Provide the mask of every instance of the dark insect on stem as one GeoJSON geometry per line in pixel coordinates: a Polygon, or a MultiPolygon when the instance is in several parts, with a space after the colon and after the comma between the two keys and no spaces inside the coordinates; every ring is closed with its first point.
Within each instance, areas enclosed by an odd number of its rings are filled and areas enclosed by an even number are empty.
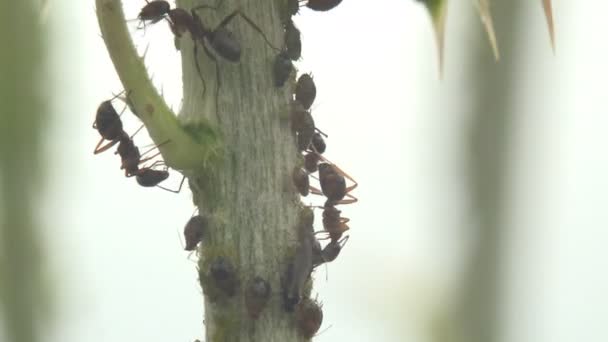
{"type": "Polygon", "coordinates": [[[304,337],[308,339],[312,338],[319,329],[322,323],[323,318],[323,314],[321,306],[316,301],[309,298],[305,298],[298,304],[296,310],[295,315],[297,324],[300,332],[304,337]]]}
{"type": "Polygon", "coordinates": [[[326,144],[321,134],[317,132],[313,135],[311,143],[314,150],[316,152],[320,154],[324,153],[326,149],[326,144]]]}
{"type": "Polygon", "coordinates": [[[194,32],[196,29],[196,24],[191,14],[187,11],[181,8],[175,8],[170,10],[168,14],[169,18],[169,24],[172,31],[175,36],[179,38],[186,32],[194,32]]]}
{"type": "Polygon", "coordinates": [[[235,296],[238,286],[238,280],[236,275],[236,271],[232,263],[226,258],[221,256],[215,258],[210,265],[209,272],[214,283],[221,291],[229,297],[235,296]]]}
{"type": "MultiPolygon", "coordinates": [[[[240,61],[241,53],[241,45],[232,32],[225,28],[237,15],[244,19],[250,26],[262,36],[268,46],[277,51],[280,51],[267,38],[261,29],[247,16],[238,9],[228,15],[213,29],[208,29],[195,11],[205,9],[212,9],[216,10],[217,6],[200,5],[191,9],[191,15],[193,19],[193,23],[188,25],[192,38],[201,44],[207,56],[215,63],[216,69],[216,80],[217,84],[216,91],[216,103],[219,96],[219,91],[221,87],[221,81],[218,61],[207,45],[208,44],[215,53],[224,59],[235,63],[240,61]]],[[[197,71],[201,76],[201,71],[198,59],[198,47],[196,43],[194,45],[194,57],[197,71]]],[[[204,81],[202,86],[205,88],[204,81]]]]}
{"type": "Polygon", "coordinates": [[[158,22],[166,17],[170,10],[170,4],[166,1],[160,0],[156,0],[150,1],[146,0],[146,4],[141,10],[137,18],[140,20],[140,25],[143,24],[144,29],[147,21],[153,24],[158,22]]]}
{"type": "Polygon", "coordinates": [[[251,280],[247,286],[245,294],[245,302],[247,310],[251,318],[255,320],[258,319],[260,314],[266,306],[270,298],[271,294],[271,289],[270,285],[267,281],[257,275],[253,280],[251,280]]]}
{"type": "Polygon", "coordinates": [[[187,251],[191,251],[195,250],[199,242],[201,242],[205,234],[208,225],[208,221],[206,217],[200,215],[192,216],[185,226],[184,231],[184,235],[186,243],[185,250],[187,251]]]}
{"type": "Polygon", "coordinates": [[[295,25],[291,19],[284,24],[285,32],[285,49],[288,56],[291,60],[296,61],[300,59],[301,55],[302,48],[301,39],[301,34],[299,30],[295,25]]]}
{"type": "Polygon", "coordinates": [[[301,196],[306,196],[309,194],[310,186],[309,178],[308,174],[305,170],[300,167],[296,167],[293,172],[293,181],[301,196]]]}
{"type": "MultiPolygon", "coordinates": [[[[340,240],[332,241],[324,247],[320,254],[321,254],[321,258],[323,262],[331,262],[335,260],[348,240],[349,236],[346,236],[340,240]]],[[[317,265],[313,265],[316,267],[317,265]]]]}
{"type": "Polygon", "coordinates": [[[123,91],[112,98],[101,103],[97,110],[95,121],[92,127],[98,131],[102,137],[94,150],[94,154],[98,154],[105,151],[113,146],[120,141],[120,139],[123,135],[123,125],[119,115],[116,111],[112,104],[112,101],[125,92],[123,91]],[[108,144],[101,146],[104,140],[110,140],[108,144]]]}
{"type": "Polygon", "coordinates": [[[300,3],[305,2],[307,2],[305,6],[313,10],[318,11],[328,11],[339,5],[342,1],[343,0],[300,0],[300,3]]]}
{"type": "Polygon", "coordinates": [[[273,75],[274,83],[275,87],[282,87],[288,79],[291,73],[294,69],[293,64],[288,55],[286,51],[283,51],[276,55],[273,65],[273,75]]]}
{"type": "Polygon", "coordinates": [[[169,192],[178,193],[180,192],[182,187],[185,180],[185,176],[183,176],[179,186],[177,190],[171,189],[158,185],[169,177],[169,173],[166,167],[162,170],[153,169],[154,166],[163,163],[162,161],[158,161],[147,167],[139,168],[135,173],[136,180],[139,185],[143,187],[157,187],[169,192]]]}
{"type": "MultiPolygon", "coordinates": [[[[306,154],[305,153],[304,160],[304,167],[309,173],[313,173],[317,171],[318,169],[318,165],[320,158],[320,154],[313,151],[306,154]]],[[[314,142],[313,145],[314,147],[314,142]]]]}
{"type": "Polygon", "coordinates": [[[287,0],[287,11],[288,17],[290,17],[298,13],[300,5],[299,4],[299,0],[287,0]]]}
{"type": "Polygon", "coordinates": [[[347,204],[356,202],[357,198],[349,194],[349,192],[356,188],[358,184],[352,177],[347,174],[334,164],[326,163],[321,163],[318,165],[319,171],[319,182],[320,180],[322,194],[326,196],[328,200],[327,199],[326,207],[340,204],[347,204]],[[355,184],[347,187],[346,184],[345,177],[355,184]],[[350,199],[344,199],[347,195],[350,199]]]}
{"type": "Polygon", "coordinates": [[[298,79],[296,86],[295,92],[295,96],[296,100],[302,104],[305,109],[309,109],[314,101],[316,96],[316,87],[314,82],[310,74],[302,74],[298,79]]]}
{"type": "Polygon", "coordinates": [[[323,217],[322,221],[324,230],[318,233],[326,233],[332,242],[336,242],[341,238],[343,233],[350,229],[347,223],[351,220],[341,216],[341,211],[337,209],[333,206],[327,206],[322,208],[324,209],[323,213],[323,217]]]}
{"type": "Polygon", "coordinates": [[[157,148],[155,146],[142,154],[139,152],[139,148],[134,144],[133,137],[143,128],[143,124],[132,136],[128,136],[125,132],[121,135],[116,153],[121,157],[121,169],[125,169],[125,176],[130,177],[135,176],[139,169],[139,165],[160,155],[160,152],[157,153],[145,159],[140,159],[145,155],[157,148]]]}

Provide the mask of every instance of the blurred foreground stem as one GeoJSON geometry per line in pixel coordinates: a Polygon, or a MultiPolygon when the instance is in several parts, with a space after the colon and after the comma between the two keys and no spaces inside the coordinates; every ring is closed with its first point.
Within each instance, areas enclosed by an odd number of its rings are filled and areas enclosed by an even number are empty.
{"type": "Polygon", "coordinates": [[[0,22],[0,39],[2,46],[0,53],[0,102],[2,106],[2,114],[0,118],[0,315],[4,320],[2,329],[10,342],[33,342],[39,340],[42,324],[48,316],[47,283],[43,276],[43,259],[41,241],[34,213],[43,187],[43,168],[41,164],[41,136],[43,125],[48,114],[44,93],[48,91],[42,83],[44,73],[43,66],[46,57],[38,8],[39,2],[30,0],[0,2],[0,13],[7,13],[0,22]]]}

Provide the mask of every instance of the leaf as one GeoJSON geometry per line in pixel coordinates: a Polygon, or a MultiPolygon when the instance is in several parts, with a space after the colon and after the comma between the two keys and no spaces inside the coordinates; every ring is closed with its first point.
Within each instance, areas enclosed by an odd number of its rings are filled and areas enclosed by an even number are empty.
{"type": "Polygon", "coordinates": [[[477,7],[479,12],[480,18],[484,26],[487,33],[490,44],[493,50],[494,56],[497,61],[501,58],[500,57],[497,41],[495,34],[492,17],[491,15],[490,8],[489,0],[477,0],[477,7]]]}
{"type": "Polygon", "coordinates": [[[439,67],[440,79],[443,75],[444,53],[444,44],[445,26],[447,7],[447,0],[418,0],[425,4],[430,15],[435,33],[436,42],[438,51],[439,67]]]}
{"type": "Polygon", "coordinates": [[[554,26],[552,9],[552,5],[551,0],[542,0],[543,2],[543,6],[547,21],[552,48],[555,54],[555,37],[554,26]]]}

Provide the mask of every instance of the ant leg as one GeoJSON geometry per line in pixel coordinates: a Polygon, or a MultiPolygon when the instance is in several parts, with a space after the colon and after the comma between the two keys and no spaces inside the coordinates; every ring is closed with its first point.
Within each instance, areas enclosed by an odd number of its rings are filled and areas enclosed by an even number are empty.
{"type": "Polygon", "coordinates": [[[220,23],[215,29],[214,31],[221,27],[226,26],[236,15],[240,15],[248,24],[262,36],[265,41],[270,47],[276,51],[282,51],[273,45],[268,39],[262,30],[247,16],[239,9],[237,9],[223,19],[220,23]]]}
{"type": "Polygon", "coordinates": [[[247,16],[239,10],[234,11],[239,13],[238,14],[250,24],[263,38],[268,45],[269,46],[276,51],[280,51],[280,49],[279,49],[272,44],[268,39],[262,30],[247,16]]]}
{"type": "Polygon", "coordinates": [[[131,141],[135,135],[144,127],[143,123],[130,137],[131,141]]]}
{"type": "Polygon", "coordinates": [[[101,147],[102,142],[106,139],[102,138],[101,139],[94,150],[94,154],[98,154],[103,152],[109,149],[117,143],[120,141],[118,140],[116,140],[112,141],[105,145],[101,147]]]}
{"type": "Polygon", "coordinates": [[[309,186],[309,190],[311,194],[324,196],[321,190],[319,190],[319,189],[312,186],[309,186]]]}
{"type": "MultiPolygon", "coordinates": [[[[158,145],[151,148],[145,152],[140,155],[140,157],[142,157],[146,154],[153,150],[162,146],[170,142],[170,140],[167,140],[162,143],[158,145]]],[[[151,157],[147,159],[145,160],[149,160],[153,158],[154,157],[151,157]]],[[[154,155],[156,156],[160,154],[160,152],[156,154],[154,155]]],[[[143,163],[143,160],[142,161],[143,163]]]]}
{"type": "Polygon", "coordinates": [[[333,202],[331,203],[334,205],[346,204],[350,204],[354,203],[358,201],[358,199],[352,195],[351,195],[348,193],[345,195],[351,198],[349,199],[343,199],[339,201],[333,202]]]}
{"type": "Polygon", "coordinates": [[[320,134],[324,136],[326,138],[328,138],[328,135],[322,131],[320,130],[316,127],[315,126],[315,131],[316,131],[320,134]]]}
{"type": "Polygon", "coordinates": [[[180,192],[186,177],[184,175],[177,190],[174,190],[163,187],[159,185],[156,186],[164,190],[171,192],[176,193],[176,194],[180,192]]]}
{"type": "Polygon", "coordinates": [[[218,115],[218,121],[220,121],[219,111],[219,107],[218,101],[219,97],[219,93],[221,86],[221,79],[220,75],[219,64],[216,58],[206,45],[206,44],[203,40],[203,47],[205,52],[210,59],[215,63],[216,71],[216,82],[217,82],[215,98],[216,112],[217,117],[218,115]]]}
{"type": "Polygon", "coordinates": [[[206,84],[202,75],[202,74],[199,62],[198,53],[198,46],[197,41],[193,39],[194,49],[194,56],[196,69],[203,86],[203,91],[202,95],[204,98],[206,91],[206,84]]]}

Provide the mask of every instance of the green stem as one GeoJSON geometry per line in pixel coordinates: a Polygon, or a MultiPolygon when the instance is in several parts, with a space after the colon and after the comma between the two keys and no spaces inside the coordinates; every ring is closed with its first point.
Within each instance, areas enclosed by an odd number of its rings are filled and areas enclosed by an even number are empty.
{"type": "Polygon", "coordinates": [[[137,53],[130,36],[120,0],[96,0],[98,21],[107,49],[124,88],[128,93],[128,97],[130,108],[144,124],[154,142],[158,145],[166,164],[175,169],[187,171],[200,169],[209,165],[218,160],[222,152],[221,138],[216,128],[205,120],[200,120],[194,125],[185,125],[179,122],[177,117],[167,105],[150,80],[143,59],[137,53]]]}

